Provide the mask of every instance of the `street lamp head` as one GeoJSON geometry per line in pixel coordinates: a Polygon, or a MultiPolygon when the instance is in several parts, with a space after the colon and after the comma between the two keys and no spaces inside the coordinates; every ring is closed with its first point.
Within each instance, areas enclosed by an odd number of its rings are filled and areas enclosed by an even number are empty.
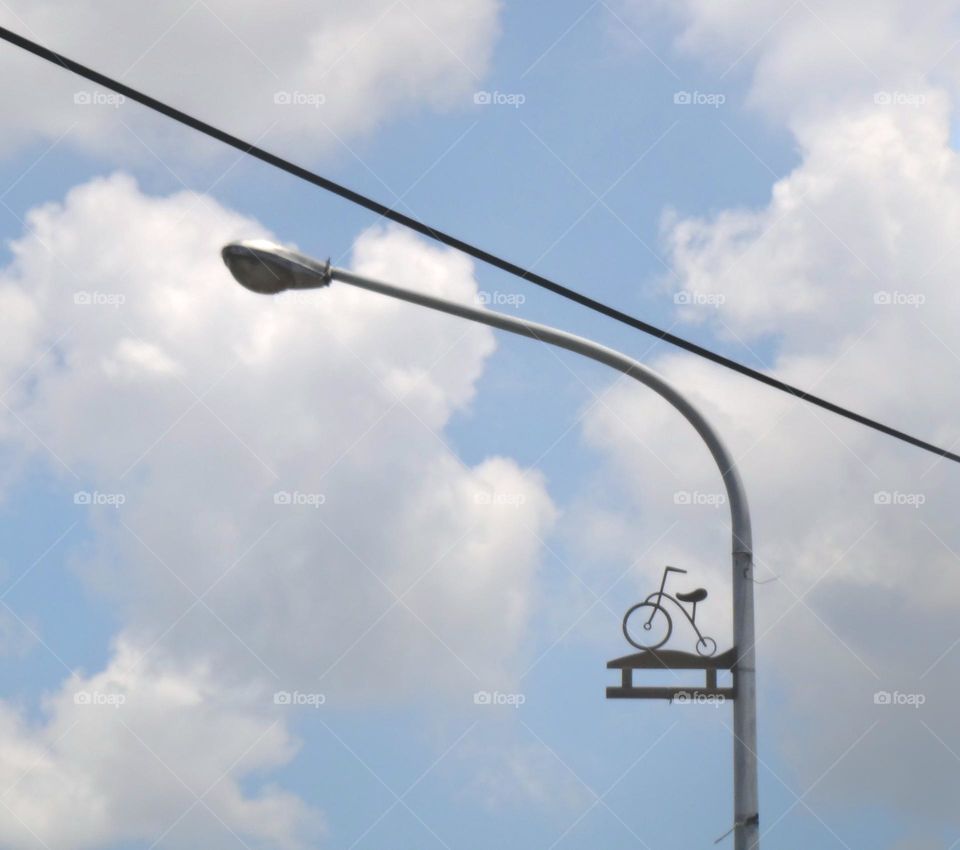
{"type": "Polygon", "coordinates": [[[256,239],[232,242],[223,247],[221,254],[224,262],[236,280],[246,288],[256,293],[273,295],[290,289],[307,289],[328,286],[331,280],[329,263],[321,263],[309,257],[266,240],[256,239]]]}

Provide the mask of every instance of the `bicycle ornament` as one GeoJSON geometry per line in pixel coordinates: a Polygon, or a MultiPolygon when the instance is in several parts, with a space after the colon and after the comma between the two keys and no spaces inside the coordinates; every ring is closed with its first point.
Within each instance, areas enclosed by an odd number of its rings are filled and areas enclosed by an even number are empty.
{"type": "Polygon", "coordinates": [[[702,634],[696,623],[697,605],[705,600],[708,594],[703,587],[689,592],[672,595],[666,592],[667,579],[671,572],[685,574],[686,570],[668,566],[664,570],[659,590],[651,594],[642,602],[631,607],[624,616],[622,624],[623,633],[627,641],[637,649],[650,651],[659,649],[670,639],[673,629],[673,619],[670,614],[671,604],[674,611],[679,611],[686,619],[697,636],[696,653],[703,657],[713,656],[717,648],[715,640],[702,634]]]}
{"type": "Polygon", "coordinates": [[[668,594],[666,586],[670,573],[686,574],[685,570],[668,566],[664,570],[659,589],[628,610],[622,621],[623,633],[629,643],[640,651],[608,662],[607,669],[621,671],[621,684],[605,689],[608,699],[663,699],[673,701],[710,701],[736,699],[736,669],[737,655],[734,647],[718,655],[715,639],[703,634],[696,622],[697,606],[707,598],[707,590],[700,588],[684,593],[668,594]],[[679,676],[674,683],[642,685],[634,681],[635,674],[642,676],[648,671],[702,671],[705,677],[703,683],[683,683],[679,676]],[[662,648],[672,636],[674,620],[678,612],[683,615],[696,637],[695,653],[662,648]],[[717,677],[722,673],[730,676],[729,684],[720,684],[717,677]]]}

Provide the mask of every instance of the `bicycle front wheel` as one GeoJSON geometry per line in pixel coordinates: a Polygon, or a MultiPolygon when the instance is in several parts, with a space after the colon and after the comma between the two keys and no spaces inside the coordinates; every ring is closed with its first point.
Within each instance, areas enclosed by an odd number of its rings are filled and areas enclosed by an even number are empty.
{"type": "Polygon", "coordinates": [[[635,605],[628,610],[624,617],[622,625],[624,636],[629,643],[640,650],[653,650],[662,646],[668,641],[672,631],[672,619],[666,610],[658,604],[649,601],[635,605]]]}
{"type": "Polygon", "coordinates": [[[696,647],[697,653],[703,657],[709,657],[715,654],[717,647],[715,640],[712,637],[702,636],[699,639],[696,647]]]}

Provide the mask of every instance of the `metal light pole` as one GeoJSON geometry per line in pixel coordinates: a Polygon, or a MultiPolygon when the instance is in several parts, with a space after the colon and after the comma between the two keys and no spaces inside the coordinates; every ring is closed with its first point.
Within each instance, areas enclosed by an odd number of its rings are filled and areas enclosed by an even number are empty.
{"type": "Polygon", "coordinates": [[[703,415],[667,381],[646,366],[614,350],[584,338],[551,327],[410,290],[340,269],[262,239],[230,243],[221,250],[224,261],[237,281],[250,290],[263,294],[275,294],[290,289],[322,288],[335,280],[532,339],[580,354],[622,372],[657,392],[682,414],[704,440],[721,473],[730,506],[732,530],[732,587],[736,693],[733,701],[734,765],[735,850],[755,850],[759,847],[754,609],[751,523],[745,491],[731,453],[703,415]]]}

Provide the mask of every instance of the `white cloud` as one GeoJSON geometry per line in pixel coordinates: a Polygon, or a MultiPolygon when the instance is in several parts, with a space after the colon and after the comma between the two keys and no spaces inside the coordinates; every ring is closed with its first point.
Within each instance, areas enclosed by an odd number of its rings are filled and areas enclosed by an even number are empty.
{"type": "MultiPolygon", "coordinates": [[[[316,677],[336,663],[336,675],[368,682],[372,667],[402,691],[405,675],[436,665],[438,677],[496,675],[523,634],[540,542],[553,513],[540,480],[496,457],[468,470],[446,445],[443,430],[453,413],[466,408],[494,339],[489,330],[346,287],[313,293],[312,303],[264,299],[235,286],[218,257],[221,243],[259,227],[211,204],[199,208],[187,194],[147,199],[127,177],[117,176],[78,187],[62,205],[51,204],[28,215],[32,235],[14,243],[16,261],[3,275],[5,292],[30,292],[43,319],[10,376],[53,347],[7,397],[23,423],[12,427],[46,459],[78,474],[85,490],[125,494],[123,510],[92,508],[101,548],[82,565],[121,597],[134,629],[147,644],[177,623],[163,641],[193,654],[198,646],[233,658],[242,674],[316,677]],[[119,296],[120,304],[74,302],[77,291],[119,296]]],[[[355,244],[355,268],[466,301],[477,292],[469,261],[391,229],[367,231],[355,244]]]]}
{"type": "MultiPolygon", "coordinates": [[[[948,92],[930,82],[953,72],[948,60],[928,75],[941,50],[956,42],[957,29],[937,11],[890,1],[864,11],[855,4],[799,4],[762,39],[764,30],[789,3],[724,7],[689,2],[682,45],[725,68],[742,54],[742,71],[750,70],[753,102],[788,123],[798,144],[800,164],[773,184],[768,204],[700,217],[667,216],[663,227],[678,290],[712,296],[677,310],[682,321],[702,323],[726,342],[735,356],[812,392],[954,449],[960,352],[956,346],[960,164],[951,144],[952,110],[948,92]],[[923,103],[874,101],[876,90],[922,93],[923,103]]],[[[761,726],[788,766],[781,778],[799,794],[820,778],[807,802],[831,824],[838,807],[881,805],[895,817],[928,820],[932,830],[955,821],[955,806],[945,789],[955,787],[958,740],[953,719],[959,658],[954,612],[960,592],[956,567],[960,542],[953,516],[956,467],[698,360],[669,354],[654,365],[700,404],[740,458],[753,510],[759,578],[781,577],[758,588],[760,679],[770,698],[761,726]],[[874,704],[878,692],[923,695],[920,709],[874,704]]],[[[678,426],[679,416],[641,389],[620,384],[587,417],[586,436],[610,460],[609,474],[632,495],[626,511],[639,518],[620,558],[640,551],[676,522],[675,528],[636,571],[637,592],[650,592],[664,562],[686,566],[716,592],[703,607],[704,624],[718,631],[728,630],[729,530],[724,513],[670,503],[676,489],[719,491],[719,477],[694,434],[678,426]]],[[[627,526],[604,516],[593,521],[597,528],[627,526]]]]}
{"type": "Polygon", "coordinates": [[[951,262],[949,251],[959,224],[957,160],[949,147],[949,108],[944,94],[931,91],[921,110],[868,106],[806,125],[797,137],[804,164],[774,183],[766,208],[727,210],[709,218],[666,219],[666,240],[683,290],[717,297],[718,307],[705,297],[685,310],[685,317],[713,323],[720,332],[751,342],[767,334],[782,334],[783,352],[803,354],[809,346],[783,330],[811,334],[838,344],[846,335],[857,335],[877,320],[885,327],[920,328],[921,320],[938,326],[951,262]]]}
{"type": "MultiPolygon", "coordinates": [[[[71,553],[72,564],[92,585],[115,600],[122,625],[116,658],[90,685],[104,688],[133,666],[137,691],[165,695],[158,705],[131,700],[120,714],[97,714],[102,724],[145,713],[143,739],[153,749],[166,747],[171,769],[193,774],[198,788],[229,764],[234,742],[252,744],[275,708],[247,700],[232,711],[224,704],[235,691],[321,693],[332,706],[441,695],[465,703],[478,688],[508,683],[532,613],[540,548],[555,513],[540,477],[499,456],[466,468],[446,442],[445,427],[456,413],[466,413],[494,339],[485,328],[340,285],[302,297],[263,298],[236,286],[220,259],[219,248],[233,237],[264,235],[260,226],[192,193],[147,197],[128,176],[116,175],[85,184],[27,215],[29,233],[12,243],[13,262],[0,273],[0,297],[26,318],[19,336],[6,341],[2,379],[15,417],[4,419],[3,444],[60,474],[65,508],[79,491],[91,494],[84,518],[95,532],[91,544],[71,553]],[[222,745],[208,756],[193,752],[220,741],[209,729],[222,710],[222,745]],[[166,738],[159,716],[185,731],[183,742],[166,738]]],[[[17,799],[33,829],[59,842],[73,806],[90,808],[71,847],[122,839],[137,818],[129,778],[150,761],[120,735],[114,743],[71,735],[42,777],[65,788],[80,783],[77,799],[17,799]]],[[[374,228],[359,236],[351,266],[410,286],[472,303],[477,290],[470,261],[397,230],[374,228]]],[[[283,844],[301,820],[302,804],[277,791],[246,800],[225,780],[218,813],[234,830],[260,836],[273,823],[283,844]]],[[[24,735],[22,762],[43,749],[70,722],[69,685],[52,701],[50,726],[28,731],[8,707],[9,738],[24,735]]],[[[268,736],[255,763],[267,769],[291,757],[282,725],[268,736]]],[[[175,805],[166,798],[143,816],[144,831],[155,830],[175,805]]],[[[0,812],[0,827],[17,836],[15,818],[0,812]]]]}
{"type": "MultiPolygon", "coordinates": [[[[676,42],[679,50],[706,62],[717,75],[717,85],[734,87],[743,76],[749,78],[749,103],[796,126],[829,114],[842,115],[847,109],[873,102],[875,93],[906,94],[925,92],[931,80],[956,85],[960,59],[954,50],[957,33],[954,11],[949,4],[924,8],[901,0],[880,0],[866,8],[855,2],[828,3],[821,0],[766,0],[760,3],[746,0],[718,5],[705,0],[685,0],[679,3],[659,3],[657,8],[677,17],[682,26],[676,42]]],[[[651,10],[633,0],[625,0],[626,7],[637,14],[651,10]]]]}
{"type": "MultiPolygon", "coordinates": [[[[498,29],[498,0],[462,0],[455,5],[437,0],[375,0],[236,4],[217,0],[188,0],[144,6],[121,2],[49,2],[41,5],[15,0],[0,9],[0,23],[107,74],[234,133],[313,156],[406,111],[467,103],[486,67],[498,29]]],[[[0,68],[6,81],[4,108],[18,117],[4,135],[4,146],[11,147],[40,136],[77,142],[98,151],[119,146],[150,158],[147,146],[166,157],[183,145],[185,131],[156,120],[143,120],[143,108],[116,102],[113,95],[53,66],[43,67],[39,60],[6,45],[0,55],[0,68]]]]}
{"type": "Polygon", "coordinates": [[[179,669],[143,662],[142,649],[121,642],[109,667],[96,675],[72,678],[43,702],[44,720],[32,723],[7,704],[0,711],[0,746],[4,754],[0,775],[4,804],[0,820],[0,841],[9,848],[52,846],[75,848],[102,846],[120,841],[147,842],[163,839],[187,846],[233,847],[238,840],[251,844],[298,848],[322,832],[323,820],[291,793],[264,784],[255,794],[240,786],[262,771],[273,770],[293,758],[296,747],[282,726],[264,710],[251,707],[251,694],[240,690],[225,691],[202,665],[179,669]]]}

